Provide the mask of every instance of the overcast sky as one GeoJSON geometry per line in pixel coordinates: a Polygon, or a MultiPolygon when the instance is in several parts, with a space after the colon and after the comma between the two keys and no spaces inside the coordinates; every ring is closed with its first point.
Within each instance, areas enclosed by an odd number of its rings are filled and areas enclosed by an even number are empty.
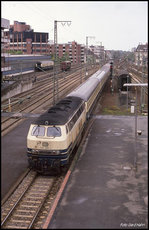
{"type": "Polygon", "coordinates": [[[58,26],[58,43],[66,43],[74,40],[78,43],[82,44],[86,44],[86,36],[93,36],[96,38],[89,38],[88,41],[89,45],[100,45],[102,43],[106,49],[123,50],[127,51],[134,47],[137,47],[139,43],[145,44],[148,40],[147,34],[148,34],[148,1],[76,1],[1,1],[1,8],[2,18],[9,19],[12,25],[14,21],[25,22],[36,32],[49,32],[49,40],[54,40],[54,20],[61,21],[71,21],[71,25],[62,25],[59,21],[58,26]]]}

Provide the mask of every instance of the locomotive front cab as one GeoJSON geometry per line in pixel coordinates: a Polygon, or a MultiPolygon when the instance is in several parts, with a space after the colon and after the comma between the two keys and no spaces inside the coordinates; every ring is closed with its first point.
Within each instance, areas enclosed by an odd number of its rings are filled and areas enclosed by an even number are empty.
{"type": "Polygon", "coordinates": [[[66,126],[65,125],[61,126],[50,126],[36,125],[32,124],[30,127],[27,138],[27,152],[29,163],[30,166],[37,169],[37,168],[41,168],[45,167],[45,168],[58,166],[63,165],[66,163],[68,158],[70,145],[69,143],[68,130],[66,126]]]}
{"type": "Polygon", "coordinates": [[[41,62],[37,62],[35,65],[35,70],[38,71],[41,69],[41,62]]]}
{"type": "Polygon", "coordinates": [[[80,98],[76,97],[66,97],[59,102],[44,113],[40,115],[38,119],[31,124],[28,134],[27,139],[27,153],[30,167],[37,169],[41,168],[43,172],[44,171],[52,168],[61,166],[68,165],[69,158],[75,146],[78,142],[82,132],[85,120],[86,114],[84,101],[80,98]]]}

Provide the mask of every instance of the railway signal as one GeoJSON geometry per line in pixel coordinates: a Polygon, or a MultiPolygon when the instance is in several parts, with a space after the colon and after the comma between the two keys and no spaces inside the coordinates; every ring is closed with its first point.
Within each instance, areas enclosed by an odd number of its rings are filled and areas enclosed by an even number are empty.
{"type": "Polygon", "coordinates": [[[110,84],[111,91],[112,95],[114,91],[113,82],[113,77],[112,79],[113,73],[113,62],[110,62],[110,73],[111,85],[110,84]]]}
{"type": "Polygon", "coordinates": [[[112,78],[113,70],[113,62],[110,62],[110,75],[112,78]]]}

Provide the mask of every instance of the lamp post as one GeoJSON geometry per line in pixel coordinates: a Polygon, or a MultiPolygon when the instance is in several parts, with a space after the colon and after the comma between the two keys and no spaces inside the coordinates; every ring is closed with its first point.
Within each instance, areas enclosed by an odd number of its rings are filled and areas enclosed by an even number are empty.
{"type": "MultiPolygon", "coordinates": [[[[144,93],[144,88],[141,87],[141,113],[144,107],[144,96],[145,98],[144,93]]],[[[142,83],[144,83],[144,79],[145,67],[145,58],[143,54],[142,63],[142,83]]]]}
{"type": "Polygon", "coordinates": [[[136,88],[136,93],[135,108],[135,154],[134,163],[134,167],[137,171],[137,157],[138,159],[137,152],[137,136],[138,132],[137,127],[137,87],[148,87],[148,83],[126,83],[122,86],[132,87],[132,86],[136,88]]]}
{"type": "MultiPolygon", "coordinates": [[[[128,109],[128,85],[127,87],[127,111],[128,109]]],[[[127,74],[127,84],[128,82],[129,74],[128,76],[127,74]]]]}

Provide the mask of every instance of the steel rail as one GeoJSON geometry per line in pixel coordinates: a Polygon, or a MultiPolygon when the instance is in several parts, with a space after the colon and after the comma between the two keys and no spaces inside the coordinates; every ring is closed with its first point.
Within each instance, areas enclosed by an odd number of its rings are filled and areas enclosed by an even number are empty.
{"type": "Polygon", "coordinates": [[[37,173],[35,173],[35,176],[34,176],[32,181],[30,182],[28,186],[24,191],[17,201],[14,205],[10,210],[4,219],[1,224],[1,228],[3,226],[11,215],[14,210],[23,197],[25,193],[29,190],[30,186],[33,182],[35,179],[37,175],[37,173]]]}
{"type": "MultiPolygon", "coordinates": [[[[46,102],[49,102],[47,101],[52,100],[52,96],[51,95],[49,99],[49,95],[47,95],[48,97],[45,101],[45,94],[44,96],[36,100],[36,103],[35,101],[33,102],[25,108],[20,110],[20,112],[24,111],[32,106],[34,106],[34,108],[29,110],[29,112],[32,112],[33,111],[42,105],[43,105],[43,103],[42,101],[39,105],[35,106],[35,104],[36,104],[43,99],[45,103],[46,102]]],[[[9,127],[13,126],[15,124],[20,121],[21,121],[21,118],[19,118],[15,121],[14,122],[14,118],[9,118],[4,120],[3,120],[1,124],[5,124],[4,123],[9,121],[9,120],[13,119],[13,120],[12,124],[9,124],[9,127]]],[[[61,90],[58,92],[60,93],[64,91],[64,90],[68,88],[68,85],[71,86],[72,85],[72,79],[71,79],[67,86],[65,83],[62,83],[61,86],[61,90]],[[64,88],[62,87],[65,86],[64,88]]],[[[75,74],[75,79],[73,79],[74,82],[78,83],[77,79],[78,77],[78,72],[76,76],[75,74]]],[[[2,128],[2,133],[4,133],[4,131],[8,129],[8,127],[4,127],[6,128],[2,128]]],[[[74,86],[73,84],[73,87],[71,87],[68,89],[71,90],[74,86]]]]}

